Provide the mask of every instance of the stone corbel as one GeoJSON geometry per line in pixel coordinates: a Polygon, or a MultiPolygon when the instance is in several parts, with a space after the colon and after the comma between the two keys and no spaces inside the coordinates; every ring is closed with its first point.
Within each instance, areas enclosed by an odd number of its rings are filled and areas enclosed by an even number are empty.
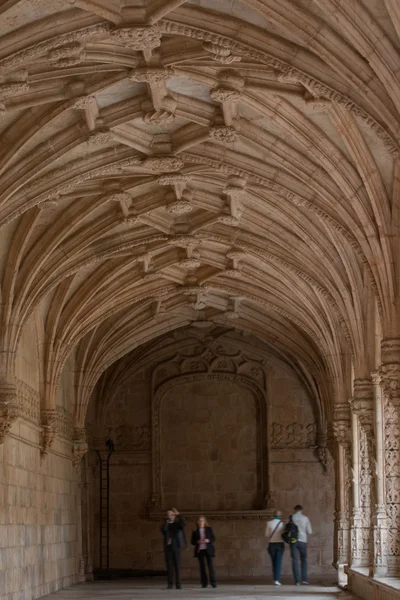
{"type": "Polygon", "coordinates": [[[85,428],[76,427],[73,434],[72,449],[72,462],[75,467],[79,467],[81,460],[88,450],[88,444],[86,438],[86,432],[85,428]]]}
{"type": "Polygon", "coordinates": [[[18,401],[17,392],[15,384],[2,378],[0,381],[0,445],[4,443],[5,438],[14,422],[18,417],[18,401]]]}
{"type": "Polygon", "coordinates": [[[50,409],[42,409],[40,414],[41,420],[41,433],[40,438],[41,454],[42,458],[47,456],[53,444],[58,431],[57,416],[57,411],[55,407],[50,409]]]}

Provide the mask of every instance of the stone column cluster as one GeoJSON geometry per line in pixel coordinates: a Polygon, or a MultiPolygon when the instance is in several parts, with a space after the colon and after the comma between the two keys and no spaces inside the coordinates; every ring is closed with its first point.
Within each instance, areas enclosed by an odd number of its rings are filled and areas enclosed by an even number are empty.
{"type": "Polygon", "coordinates": [[[383,339],[381,346],[381,367],[369,377],[355,379],[353,383],[353,395],[349,402],[335,404],[333,430],[337,445],[337,509],[335,522],[336,542],[335,562],[339,569],[347,564],[352,568],[366,568],[372,577],[396,575],[400,574],[400,429],[399,425],[400,407],[400,338],[383,339]]]}

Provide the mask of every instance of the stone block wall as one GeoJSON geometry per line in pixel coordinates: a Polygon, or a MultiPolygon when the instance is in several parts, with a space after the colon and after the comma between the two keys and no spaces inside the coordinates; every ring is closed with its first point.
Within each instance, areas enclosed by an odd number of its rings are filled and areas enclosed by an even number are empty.
{"type": "Polygon", "coordinates": [[[47,459],[41,463],[39,447],[38,428],[19,419],[0,450],[0,600],[32,600],[78,581],[80,546],[80,529],[79,494],[76,470],[73,466],[62,441],[58,441],[54,453],[50,453],[47,459]]]}

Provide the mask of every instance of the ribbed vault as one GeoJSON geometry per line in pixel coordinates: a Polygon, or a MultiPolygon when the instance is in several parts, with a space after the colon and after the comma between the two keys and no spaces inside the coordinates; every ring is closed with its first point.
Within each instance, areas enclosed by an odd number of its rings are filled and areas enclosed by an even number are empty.
{"type": "Polygon", "coordinates": [[[377,329],[387,338],[398,336],[398,234],[400,121],[399,59],[400,5],[393,1],[285,0],[202,1],[166,0],[77,0],[70,2],[11,0],[0,3],[0,116],[1,336],[2,378],[12,379],[23,328],[37,309],[45,316],[42,338],[42,409],[55,407],[58,382],[67,357],[74,352],[77,358],[75,428],[83,428],[89,398],[102,373],[116,361],[171,330],[191,325],[233,327],[256,336],[301,373],[321,408],[325,426],[331,421],[335,402],[351,395],[351,368],[356,379],[371,374],[373,358],[365,351],[377,329]]]}

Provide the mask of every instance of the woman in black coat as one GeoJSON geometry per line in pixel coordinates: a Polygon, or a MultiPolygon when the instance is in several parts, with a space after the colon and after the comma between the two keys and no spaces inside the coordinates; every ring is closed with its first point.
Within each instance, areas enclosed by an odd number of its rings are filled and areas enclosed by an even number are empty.
{"type": "Polygon", "coordinates": [[[205,516],[201,515],[198,520],[197,524],[197,528],[192,534],[191,543],[195,546],[194,551],[194,556],[199,560],[201,584],[203,588],[207,587],[209,579],[213,588],[217,587],[213,562],[213,559],[215,555],[215,537],[212,529],[209,525],[205,516]],[[208,569],[209,577],[208,579],[206,568],[206,561],[208,569]]]}

